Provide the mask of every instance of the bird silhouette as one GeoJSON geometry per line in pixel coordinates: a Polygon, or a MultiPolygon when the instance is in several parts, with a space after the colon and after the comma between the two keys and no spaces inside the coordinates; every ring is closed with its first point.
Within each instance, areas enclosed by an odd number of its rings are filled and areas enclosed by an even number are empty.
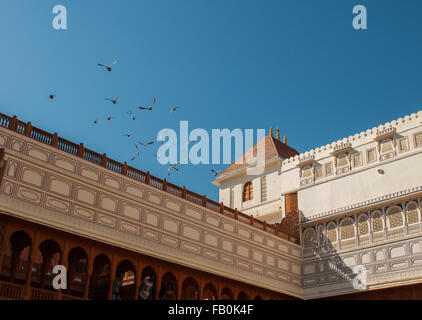
{"type": "Polygon", "coordinates": [[[177,164],[174,164],[170,166],[168,170],[168,174],[170,177],[170,173],[172,169],[176,170],[176,171],[180,170],[177,168],[177,164]]]}
{"type": "Polygon", "coordinates": [[[140,154],[138,147],[138,146],[139,145],[135,144],[136,149],[136,153],[131,159],[131,161],[134,161],[140,154]]]}
{"type": "Polygon", "coordinates": [[[153,107],[156,102],[156,98],[154,97],[153,101],[149,107],[139,107],[139,109],[144,110],[152,110],[153,107]]]}
{"type": "Polygon", "coordinates": [[[98,123],[98,118],[93,121],[93,125],[99,124],[98,123]]]}
{"type": "Polygon", "coordinates": [[[48,99],[53,100],[56,96],[57,95],[49,95],[48,99]]]}
{"type": "Polygon", "coordinates": [[[131,111],[128,111],[127,113],[132,120],[135,120],[136,119],[134,115],[133,115],[131,111]]]}
{"type": "Polygon", "coordinates": [[[170,111],[170,112],[174,112],[181,107],[177,106],[175,107],[173,107],[170,111]]]}
{"type": "Polygon", "coordinates": [[[155,142],[151,141],[150,142],[143,144],[145,143],[143,143],[139,141],[138,143],[143,146],[146,146],[151,145],[155,142]]]}
{"type": "Polygon", "coordinates": [[[124,134],[124,136],[130,137],[132,134],[133,133],[128,133],[124,134]]]}
{"type": "Polygon", "coordinates": [[[114,119],[114,117],[110,116],[109,117],[108,116],[106,120],[109,121],[112,119],[114,119]]]}
{"type": "Polygon", "coordinates": [[[105,67],[109,73],[110,72],[112,71],[112,66],[116,64],[117,64],[118,61],[115,61],[109,66],[102,64],[98,63],[98,66],[105,67]]]}
{"type": "Polygon", "coordinates": [[[116,104],[119,98],[115,98],[114,100],[109,98],[104,99],[110,101],[114,104],[116,104]]]}
{"type": "Polygon", "coordinates": [[[222,171],[220,170],[214,170],[212,169],[209,171],[213,172],[214,177],[216,177],[219,173],[220,172],[222,171]]]}

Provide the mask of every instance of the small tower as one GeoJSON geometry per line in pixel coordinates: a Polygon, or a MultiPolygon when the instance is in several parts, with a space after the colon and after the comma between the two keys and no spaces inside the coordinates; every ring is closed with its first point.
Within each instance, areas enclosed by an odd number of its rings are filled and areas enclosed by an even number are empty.
{"type": "Polygon", "coordinates": [[[287,140],[286,136],[284,136],[283,143],[287,145],[287,140]]]}
{"type": "Polygon", "coordinates": [[[272,138],[273,136],[273,129],[274,128],[270,127],[270,134],[269,134],[272,138]]]}
{"type": "Polygon", "coordinates": [[[276,134],[276,138],[279,142],[280,138],[280,134],[279,129],[277,126],[276,134]]]}

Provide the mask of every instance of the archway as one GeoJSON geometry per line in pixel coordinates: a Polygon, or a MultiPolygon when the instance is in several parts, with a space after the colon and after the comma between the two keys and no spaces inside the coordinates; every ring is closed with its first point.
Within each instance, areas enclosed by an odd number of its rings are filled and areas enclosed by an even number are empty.
{"type": "Polygon", "coordinates": [[[153,267],[149,266],[143,268],[141,275],[141,286],[140,291],[143,287],[142,283],[148,278],[149,280],[153,282],[153,285],[152,290],[149,294],[147,299],[145,300],[155,300],[156,298],[157,286],[156,282],[157,276],[155,271],[153,267]]]}
{"type": "Polygon", "coordinates": [[[101,254],[96,256],[94,260],[93,267],[93,271],[90,282],[90,289],[89,298],[97,300],[108,300],[108,293],[110,281],[110,268],[111,264],[110,260],[107,255],[101,254]]]}
{"type": "Polygon", "coordinates": [[[3,261],[3,265],[1,274],[3,279],[9,281],[24,284],[28,274],[29,262],[29,254],[32,243],[30,236],[24,231],[16,231],[10,236],[9,241],[8,249],[5,256],[3,261]]]}
{"type": "Polygon", "coordinates": [[[254,300],[263,300],[261,296],[257,295],[258,296],[255,296],[254,300]]]}
{"type": "Polygon", "coordinates": [[[135,298],[135,294],[136,286],[135,287],[136,279],[136,269],[132,262],[128,260],[123,260],[117,265],[115,277],[119,277],[120,274],[123,274],[123,283],[120,289],[120,296],[122,300],[132,300],[135,298]]]}
{"type": "Polygon", "coordinates": [[[34,283],[38,281],[37,286],[50,290],[55,290],[52,286],[52,281],[54,277],[52,272],[54,267],[60,264],[61,258],[61,247],[54,239],[49,239],[44,241],[39,245],[38,249],[41,256],[41,262],[39,262],[39,259],[36,259],[38,263],[36,267],[34,264],[33,272],[34,271],[39,274],[39,278],[32,279],[34,283]],[[36,271],[34,268],[37,268],[36,271]]]}
{"type": "Polygon", "coordinates": [[[204,288],[203,293],[202,299],[205,300],[216,300],[218,297],[216,287],[211,283],[207,283],[204,288]]]}
{"type": "Polygon", "coordinates": [[[175,275],[171,272],[170,271],[165,273],[162,277],[161,283],[161,287],[159,293],[159,299],[162,300],[176,300],[177,298],[177,279],[175,275]]]}
{"type": "Polygon", "coordinates": [[[246,292],[240,291],[238,294],[237,300],[249,300],[249,296],[245,293],[246,292]]]}
{"type": "Polygon", "coordinates": [[[182,300],[199,300],[199,287],[197,281],[192,278],[193,277],[188,277],[183,281],[182,288],[182,300]]]}
{"type": "Polygon", "coordinates": [[[87,254],[84,249],[80,247],[76,247],[71,249],[68,255],[68,268],[67,272],[68,280],[68,294],[83,297],[85,289],[87,273],[87,263],[88,259],[87,254]]]}
{"type": "Polygon", "coordinates": [[[233,300],[234,298],[234,296],[232,292],[229,288],[226,287],[222,289],[221,294],[221,300],[233,300]]]}

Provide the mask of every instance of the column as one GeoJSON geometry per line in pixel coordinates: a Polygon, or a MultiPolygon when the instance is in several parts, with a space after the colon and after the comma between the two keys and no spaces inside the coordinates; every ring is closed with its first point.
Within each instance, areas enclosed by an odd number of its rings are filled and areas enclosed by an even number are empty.
{"type": "Polygon", "coordinates": [[[358,224],[358,217],[355,213],[354,217],[355,221],[355,229],[356,241],[356,245],[357,247],[360,243],[359,231],[358,224]]]}
{"type": "Polygon", "coordinates": [[[405,235],[408,235],[408,225],[407,212],[406,205],[404,201],[402,201],[402,212],[403,220],[405,231],[405,235]]]}
{"type": "Polygon", "coordinates": [[[142,281],[142,273],[143,265],[141,260],[139,258],[137,265],[136,279],[135,286],[135,290],[134,299],[137,300],[138,300],[139,296],[139,291],[142,281]]]}
{"type": "Polygon", "coordinates": [[[157,277],[155,285],[155,300],[158,300],[159,298],[159,292],[161,288],[161,284],[162,278],[161,280],[162,274],[162,267],[160,263],[157,268],[157,277]]]}
{"type": "Polygon", "coordinates": [[[3,261],[6,254],[8,248],[8,244],[11,231],[10,229],[10,225],[8,224],[6,224],[4,230],[4,239],[3,237],[2,242],[0,245],[0,272],[1,272],[3,264],[3,261]]]}
{"type": "Polygon", "coordinates": [[[113,253],[112,260],[110,268],[110,280],[108,294],[108,300],[112,300],[112,295],[113,283],[115,279],[116,275],[117,260],[117,256],[116,253],[113,253]]]}
{"type": "Polygon", "coordinates": [[[91,284],[91,280],[90,282],[93,272],[93,267],[95,252],[95,248],[93,245],[90,249],[89,253],[87,269],[86,281],[84,290],[84,294],[83,298],[86,300],[89,299],[89,292],[91,284]]]}
{"type": "Polygon", "coordinates": [[[338,240],[338,250],[341,250],[341,244],[340,229],[339,219],[337,219],[336,224],[337,242],[338,240]]]}
{"type": "Polygon", "coordinates": [[[32,243],[29,255],[29,262],[24,291],[24,295],[23,299],[30,300],[31,298],[31,292],[30,287],[32,276],[32,270],[38,247],[38,231],[36,231],[34,236],[33,243],[32,243]]]}
{"type": "Polygon", "coordinates": [[[368,211],[368,221],[367,219],[369,226],[368,224],[369,239],[370,243],[373,243],[373,239],[372,222],[371,213],[372,212],[368,211]]]}
{"type": "Polygon", "coordinates": [[[183,275],[181,271],[178,271],[178,275],[177,290],[177,300],[181,300],[182,298],[182,289],[183,279],[182,275],[183,275]]]}

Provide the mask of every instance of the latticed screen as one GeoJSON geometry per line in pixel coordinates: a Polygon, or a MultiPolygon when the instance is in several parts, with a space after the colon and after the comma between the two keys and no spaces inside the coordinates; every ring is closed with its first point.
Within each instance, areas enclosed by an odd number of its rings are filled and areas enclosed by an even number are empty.
{"type": "Polygon", "coordinates": [[[399,227],[403,225],[403,221],[402,216],[401,209],[397,207],[393,207],[395,208],[390,208],[387,212],[387,216],[389,223],[390,228],[392,228],[399,227]]]}
{"type": "Polygon", "coordinates": [[[309,177],[313,174],[312,173],[311,167],[306,167],[302,169],[302,177],[304,178],[309,177]]]}
{"type": "Polygon", "coordinates": [[[415,135],[415,143],[416,147],[422,146],[422,133],[419,133],[415,135]]]}
{"type": "Polygon", "coordinates": [[[392,150],[393,149],[393,145],[391,140],[387,140],[389,141],[385,141],[381,142],[381,152],[388,152],[392,150]]]}
{"type": "Polygon", "coordinates": [[[332,242],[336,242],[337,240],[336,225],[334,224],[330,224],[327,229],[327,236],[329,241],[332,242]]]}
{"type": "Polygon", "coordinates": [[[368,150],[367,155],[367,160],[368,162],[372,162],[376,160],[376,153],[375,149],[370,149],[372,150],[368,150]]]}
{"type": "Polygon", "coordinates": [[[367,220],[368,220],[366,215],[362,215],[364,216],[360,216],[359,218],[358,227],[360,236],[361,235],[365,235],[369,233],[369,230],[367,220]]]}
{"type": "Polygon", "coordinates": [[[408,149],[408,145],[407,138],[403,139],[402,138],[399,142],[399,151],[402,152],[407,151],[408,149]]]}
{"type": "Polygon", "coordinates": [[[354,155],[353,156],[353,163],[354,167],[361,166],[362,164],[361,158],[361,154],[359,153],[354,155]]]}
{"type": "Polygon", "coordinates": [[[372,215],[372,224],[373,232],[378,232],[383,230],[383,225],[382,221],[381,214],[380,212],[377,212],[372,215]]]}
{"type": "Polygon", "coordinates": [[[325,164],[325,172],[327,176],[332,174],[333,173],[332,164],[333,163],[329,163],[325,164]]]}
{"type": "Polygon", "coordinates": [[[340,167],[349,165],[348,164],[348,163],[346,155],[338,157],[338,166],[340,167]]]}
{"type": "Polygon", "coordinates": [[[408,224],[418,223],[419,221],[418,213],[417,211],[417,207],[415,203],[410,203],[407,207],[407,216],[408,224]]]}
{"type": "Polygon", "coordinates": [[[318,180],[318,178],[322,178],[323,177],[323,173],[322,166],[318,166],[316,167],[315,168],[315,176],[318,180]]]}
{"type": "Polygon", "coordinates": [[[310,229],[308,230],[306,230],[304,236],[304,247],[307,248],[312,247],[314,245],[315,241],[315,235],[314,230],[310,229]]]}
{"type": "Polygon", "coordinates": [[[342,223],[341,226],[340,231],[341,235],[341,239],[345,240],[346,239],[354,238],[355,235],[354,230],[353,221],[352,219],[348,219],[342,223]]]}

